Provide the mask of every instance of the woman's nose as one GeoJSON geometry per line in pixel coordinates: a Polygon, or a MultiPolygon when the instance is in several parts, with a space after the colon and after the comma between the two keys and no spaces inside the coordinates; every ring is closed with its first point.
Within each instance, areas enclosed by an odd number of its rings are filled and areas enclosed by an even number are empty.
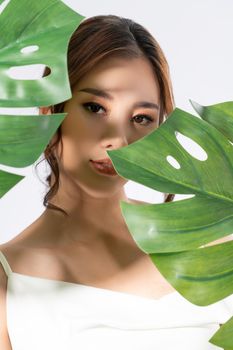
{"type": "Polygon", "coordinates": [[[128,140],[126,126],[124,125],[110,125],[108,129],[103,137],[102,142],[102,144],[104,148],[108,148],[117,149],[128,145],[128,140]]]}

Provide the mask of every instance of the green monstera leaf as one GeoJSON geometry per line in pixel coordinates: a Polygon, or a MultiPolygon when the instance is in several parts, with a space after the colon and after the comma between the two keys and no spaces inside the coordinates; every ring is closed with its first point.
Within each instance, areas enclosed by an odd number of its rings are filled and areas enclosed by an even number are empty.
{"type": "MultiPolygon", "coordinates": [[[[38,115],[28,116],[13,116],[9,115],[5,116],[1,115],[0,118],[0,163],[4,165],[15,167],[24,167],[30,165],[36,161],[36,160],[42,152],[59,125],[64,118],[64,114],[57,114],[46,117],[38,115]]],[[[0,198],[5,194],[20,181],[25,177],[23,176],[10,173],[0,169],[0,198]]]]}
{"type": "Polygon", "coordinates": [[[197,103],[193,101],[191,101],[191,103],[194,108],[201,117],[209,123],[216,127],[222,133],[232,142],[233,142],[233,128],[232,107],[232,103],[227,102],[221,103],[216,104],[211,106],[202,106],[197,103]]]}
{"type": "Polygon", "coordinates": [[[232,338],[233,320],[233,316],[228,322],[221,326],[221,327],[214,335],[210,340],[210,342],[218,346],[224,346],[224,350],[233,350],[232,343],[232,338]]]}
{"type": "Polygon", "coordinates": [[[38,1],[20,0],[11,0],[0,16],[0,29],[1,33],[0,42],[0,86],[1,90],[0,99],[0,107],[14,107],[45,106],[58,103],[66,100],[71,97],[67,66],[67,56],[66,54],[70,37],[73,32],[84,17],[73,11],[60,0],[42,0],[38,1]],[[24,68],[25,65],[37,65],[43,64],[49,67],[51,71],[49,75],[40,79],[27,80],[17,79],[12,79],[9,75],[12,68],[17,67],[24,68]]]}
{"type": "MultiPolygon", "coordinates": [[[[72,10],[60,0],[42,0],[38,1],[22,0],[12,0],[6,3],[0,2],[3,11],[0,16],[0,29],[1,33],[0,42],[0,107],[29,107],[53,105],[67,100],[72,96],[69,83],[67,64],[67,50],[70,37],[81,21],[85,17],[72,10]],[[17,70],[18,76],[28,64],[34,69],[41,65],[49,67],[51,73],[47,76],[39,79],[27,79],[23,77],[17,78],[13,72],[17,70]]],[[[39,115],[0,115],[0,164],[15,167],[25,167],[36,161],[63,120],[67,113],[59,113],[46,117],[39,115]]],[[[0,198],[25,177],[1,170],[0,170],[0,198]]]]}
{"type": "MultiPolygon", "coordinates": [[[[188,300],[196,305],[205,306],[223,299],[233,293],[233,240],[204,248],[203,246],[220,238],[233,233],[233,148],[229,139],[233,131],[233,102],[228,102],[214,106],[202,107],[193,101],[193,105],[200,114],[201,119],[180,109],[176,108],[166,121],[157,129],[134,143],[117,150],[112,150],[107,152],[112,161],[115,168],[119,175],[158,191],[179,194],[190,194],[194,197],[173,202],[154,204],[135,205],[121,201],[121,210],[130,232],[138,247],[148,254],[161,273],[176,290],[188,300]],[[191,154],[181,141],[181,136],[188,138],[201,147],[204,155],[200,158],[191,154]],[[222,124],[229,126],[227,130],[222,124]]],[[[230,332],[222,332],[220,336],[218,332],[210,341],[225,348],[233,345],[233,340],[226,339],[230,332]]]]}

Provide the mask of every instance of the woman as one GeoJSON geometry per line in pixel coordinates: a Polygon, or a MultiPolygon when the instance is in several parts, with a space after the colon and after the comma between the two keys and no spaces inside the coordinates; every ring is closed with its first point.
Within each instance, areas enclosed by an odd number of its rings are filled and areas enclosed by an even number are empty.
{"type": "MultiPolygon", "coordinates": [[[[71,37],[68,52],[68,69],[72,95],[71,99],[54,106],[40,108],[40,113],[46,117],[53,113],[64,112],[68,113],[45,150],[45,158],[51,167],[51,174],[47,178],[49,190],[44,199],[45,210],[39,218],[12,240],[0,246],[1,323],[0,348],[7,350],[56,349],[120,349],[195,349],[217,349],[207,341],[219,326],[218,322],[226,320],[230,313],[216,305],[207,307],[208,312],[190,303],[177,293],[160,273],[147,255],[137,247],[128,230],[120,209],[120,201],[138,204],[143,202],[127,198],[123,187],[127,181],[116,173],[107,154],[107,150],[118,149],[134,142],[158,128],[173,109],[174,103],[167,61],[158,43],[145,28],[129,19],[112,15],[90,17],[83,21],[71,37]],[[6,312],[6,290],[8,301],[6,312]]],[[[164,201],[171,201],[175,195],[166,193],[164,201]]],[[[50,74],[48,69],[43,75],[50,74]]]]}

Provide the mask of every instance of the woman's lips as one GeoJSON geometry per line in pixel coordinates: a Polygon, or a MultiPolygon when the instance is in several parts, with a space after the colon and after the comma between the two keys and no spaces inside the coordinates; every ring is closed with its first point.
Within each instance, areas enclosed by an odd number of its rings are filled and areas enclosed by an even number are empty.
{"type": "Polygon", "coordinates": [[[111,160],[106,158],[96,161],[90,160],[91,163],[95,169],[99,172],[103,174],[110,175],[117,175],[117,173],[112,164],[111,160]]]}

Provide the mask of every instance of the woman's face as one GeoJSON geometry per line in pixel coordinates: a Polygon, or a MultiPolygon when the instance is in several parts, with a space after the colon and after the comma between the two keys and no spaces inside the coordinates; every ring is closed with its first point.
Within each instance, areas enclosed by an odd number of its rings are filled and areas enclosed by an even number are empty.
{"type": "Polygon", "coordinates": [[[106,193],[119,190],[127,181],[118,175],[112,176],[100,173],[93,167],[90,161],[108,158],[107,150],[117,149],[128,145],[143,137],[159,126],[159,108],[160,102],[158,82],[148,61],[143,58],[132,59],[112,58],[105,58],[80,80],[73,90],[72,98],[65,103],[64,112],[68,113],[61,125],[63,146],[63,154],[60,160],[60,171],[76,184],[86,191],[97,194],[106,193]]]}

